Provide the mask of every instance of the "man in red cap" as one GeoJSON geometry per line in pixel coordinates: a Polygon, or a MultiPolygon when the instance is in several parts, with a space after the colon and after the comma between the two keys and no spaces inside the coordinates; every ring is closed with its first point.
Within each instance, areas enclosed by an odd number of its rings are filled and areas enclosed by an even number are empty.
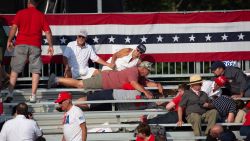
{"type": "Polygon", "coordinates": [[[66,111],[65,112],[63,119],[63,137],[62,141],[86,141],[87,137],[87,130],[85,117],[83,111],[78,107],[72,104],[72,97],[71,93],[67,92],[60,92],[56,101],[54,102],[59,104],[62,110],[66,111]]]}

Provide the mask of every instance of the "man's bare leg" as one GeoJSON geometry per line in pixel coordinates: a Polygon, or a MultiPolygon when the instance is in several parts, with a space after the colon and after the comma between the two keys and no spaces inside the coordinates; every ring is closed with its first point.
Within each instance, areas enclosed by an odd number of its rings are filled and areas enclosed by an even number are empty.
{"type": "Polygon", "coordinates": [[[36,73],[32,73],[32,94],[36,95],[37,91],[38,83],[39,85],[40,74],[36,73]]]}
{"type": "Polygon", "coordinates": [[[36,102],[36,95],[39,82],[40,76],[40,74],[38,73],[32,73],[32,94],[30,98],[30,102],[36,102]]]}
{"type": "Polygon", "coordinates": [[[68,87],[83,88],[84,88],[84,85],[82,80],[76,80],[72,78],[68,78],[58,77],[56,82],[60,85],[67,86],[68,87]]]}
{"type": "Polygon", "coordinates": [[[6,102],[8,103],[12,101],[13,97],[13,91],[16,84],[17,79],[18,75],[19,74],[13,71],[11,71],[10,77],[9,88],[8,86],[9,91],[5,101],[6,102]]]}

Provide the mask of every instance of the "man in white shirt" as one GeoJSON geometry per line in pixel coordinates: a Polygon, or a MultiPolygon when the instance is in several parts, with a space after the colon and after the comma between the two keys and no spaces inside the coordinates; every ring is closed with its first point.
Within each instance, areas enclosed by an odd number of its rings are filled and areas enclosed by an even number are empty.
{"type": "Polygon", "coordinates": [[[42,136],[42,133],[37,124],[34,120],[30,119],[28,119],[24,116],[28,114],[28,105],[24,103],[19,103],[16,108],[16,117],[13,119],[9,120],[4,124],[0,134],[0,141],[35,141],[37,138],[42,136]]]}
{"type": "Polygon", "coordinates": [[[99,71],[98,70],[94,68],[90,68],[88,64],[89,59],[90,59],[94,62],[96,62],[105,66],[112,68],[114,67],[114,64],[106,62],[99,57],[97,56],[92,47],[92,46],[86,43],[87,37],[87,32],[84,30],[80,30],[78,34],[77,35],[76,41],[69,42],[63,54],[63,60],[65,67],[65,71],[64,76],[68,78],[72,78],[77,79],[77,78],[86,79],[91,77],[99,73],[99,71]]]}
{"type": "Polygon", "coordinates": [[[204,80],[202,83],[202,85],[201,90],[207,93],[208,97],[212,98],[212,96],[221,96],[222,92],[221,87],[223,87],[227,81],[228,81],[226,77],[222,76],[220,76],[216,78],[215,77],[214,81],[208,80],[204,80]]]}
{"type": "Polygon", "coordinates": [[[80,108],[72,104],[72,95],[68,92],[60,92],[58,96],[58,98],[55,102],[55,103],[59,103],[61,109],[65,111],[66,111],[64,115],[62,123],[63,123],[63,136],[62,141],[86,141],[87,137],[87,131],[86,122],[84,114],[80,108]]]}

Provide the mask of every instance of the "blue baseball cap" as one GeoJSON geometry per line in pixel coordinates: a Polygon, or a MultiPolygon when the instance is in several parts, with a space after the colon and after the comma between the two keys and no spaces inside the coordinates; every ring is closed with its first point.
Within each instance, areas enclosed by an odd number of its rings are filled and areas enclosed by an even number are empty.
{"type": "Polygon", "coordinates": [[[140,44],[137,46],[137,50],[138,49],[140,53],[145,53],[146,51],[146,46],[144,44],[140,44]]]}
{"type": "Polygon", "coordinates": [[[210,68],[212,72],[216,70],[217,68],[221,68],[225,69],[225,67],[226,67],[224,63],[220,61],[218,61],[214,62],[211,66],[211,68],[210,68]]]}

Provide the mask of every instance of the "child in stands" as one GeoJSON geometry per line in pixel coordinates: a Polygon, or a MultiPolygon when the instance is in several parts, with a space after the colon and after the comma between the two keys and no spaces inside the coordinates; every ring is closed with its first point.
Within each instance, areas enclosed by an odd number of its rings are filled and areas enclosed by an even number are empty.
{"type": "Polygon", "coordinates": [[[137,133],[136,137],[136,141],[155,141],[155,137],[151,132],[150,126],[149,125],[144,123],[140,123],[136,129],[137,133]]]}

